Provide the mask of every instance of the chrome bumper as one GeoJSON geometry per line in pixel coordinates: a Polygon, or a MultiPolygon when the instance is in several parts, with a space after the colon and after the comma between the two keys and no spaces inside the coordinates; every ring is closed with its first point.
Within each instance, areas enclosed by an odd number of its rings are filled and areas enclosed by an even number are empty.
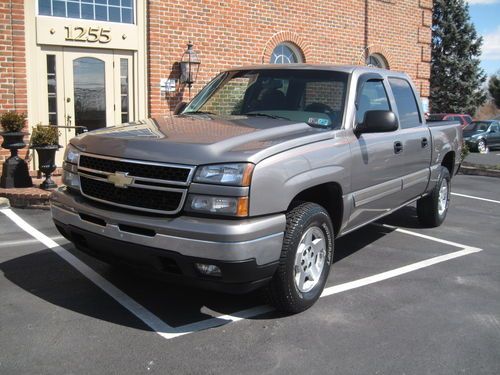
{"type": "Polygon", "coordinates": [[[236,220],[210,219],[184,216],[174,217],[163,217],[151,216],[115,211],[111,208],[91,202],[80,196],[71,194],[62,188],[53,193],[51,200],[51,208],[53,219],[62,223],[113,239],[159,249],[173,251],[186,256],[198,257],[223,261],[239,261],[255,259],[257,266],[277,261],[280,256],[286,223],[285,214],[279,214],[254,219],[236,220]],[[148,230],[153,235],[146,235],[135,233],[125,230],[123,226],[148,230]],[[90,222],[85,214],[97,219],[101,223],[90,222]]]}

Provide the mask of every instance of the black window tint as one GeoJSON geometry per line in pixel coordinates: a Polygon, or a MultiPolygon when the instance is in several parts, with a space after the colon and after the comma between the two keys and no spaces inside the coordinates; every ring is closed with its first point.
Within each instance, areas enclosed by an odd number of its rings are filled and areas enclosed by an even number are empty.
{"type": "Polygon", "coordinates": [[[372,110],[390,110],[387,95],[385,89],[381,80],[372,80],[364,83],[358,96],[357,105],[356,119],[357,123],[362,123],[366,112],[372,110]]]}
{"type": "Polygon", "coordinates": [[[409,83],[403,79],[390,79],[389,82],[394,95],[398,111],[401,128],[407,128],[416,127],[421,125],[421,121],[417,103],[412,89],[409,83]]]}

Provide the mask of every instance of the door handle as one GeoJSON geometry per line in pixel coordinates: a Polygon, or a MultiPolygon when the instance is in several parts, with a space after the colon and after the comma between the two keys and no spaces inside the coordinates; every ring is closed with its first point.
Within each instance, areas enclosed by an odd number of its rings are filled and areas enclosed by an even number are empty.
{"type": "Polygon", "coordinates": [[[421,147],[423,148],[427,147],[428,143],[428,142],[427,138],[423,137],[425,138],[422,138],[421,143],[421,147]]]}
{"type": "Polygon", "coordinates": [[[398,141],[397,141],[395,142],[394,143],[394,153],[397,154],[401,153],[403,150],[403,146],[402,142],[398,141]]]}

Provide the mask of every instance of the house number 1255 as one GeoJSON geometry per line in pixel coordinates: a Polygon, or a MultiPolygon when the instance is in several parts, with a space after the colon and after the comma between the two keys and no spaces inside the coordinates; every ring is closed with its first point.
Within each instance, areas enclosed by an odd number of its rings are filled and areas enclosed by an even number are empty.
{"type": "Polygon", "coordinates": [[[85,27],[75,26],[77,27],[69,26],[65,26],[66,35],[65,40],[70,41],[77,41],[95,43],[95,42],[105,44],[111,41],[110,28],[94,27],[85,27]]]}

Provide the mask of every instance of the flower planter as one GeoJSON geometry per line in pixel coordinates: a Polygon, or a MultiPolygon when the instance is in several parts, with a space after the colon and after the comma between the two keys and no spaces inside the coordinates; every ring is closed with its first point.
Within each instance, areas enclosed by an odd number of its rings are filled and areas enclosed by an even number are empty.
{"type": "Polygon", "coordinates": [[[23,188],[32,186],[32,180],[29,174],[27,163],[18,156],[18,150],[24,148],[26,145],[23,138],[28,133],[20,132],[2,132],[0,134],[3,138],[2,148],[9,149],[12,155],[4,162],[0,182],[0,187],[5,188],[23,188]]]}
{"type": "Polygon", "coordinates": [[[36,150],[38,155],[38,167],[41,172],[45,175],[45,179],[40,186],[42,189],[47,190],[56,188],[57,186],[51,178],[52,172],[56,169],[55,158],[55,153],[62,146],[56,145],[48,145],[46,146],[32,146],[31,148],[36,150]]]}

